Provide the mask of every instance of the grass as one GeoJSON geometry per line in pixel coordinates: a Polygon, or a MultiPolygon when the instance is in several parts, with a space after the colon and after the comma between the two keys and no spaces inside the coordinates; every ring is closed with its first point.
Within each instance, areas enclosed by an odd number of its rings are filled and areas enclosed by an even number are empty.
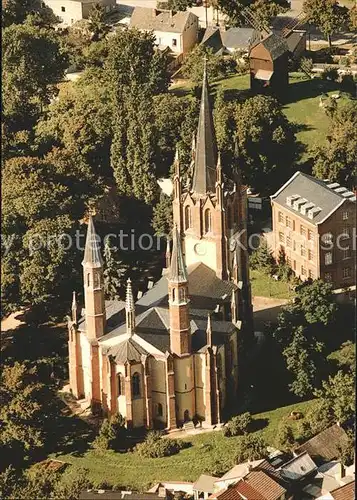
{"type": "MultiPolygon", "coordinates": [[[[160,481],[195,481],[203,472],[214,473],[218,467],[220,471],[230,468],[241,438],[237,437],[226,438],[221,431],[214,431],[184,438],[193,445],[174,456],[158,459],[147,459],[139,457],[136,452],[116,453],[112,451],[98,452],[92,450],[84,452],[81,456],[75,456],[71,454],[64,455],[56,454],[56,458],[72,464],[73,469],[84,468],[88,469],[90,480],[97,484],[106,482],[112,485],[123,485],[141,491],[160,481]]],[[[269,445],[273,445],[277,429],[281,420],[287,417],[292,410],[305,413],[311,405],[313,401],[308,401],[276,409],[272,411],[256,414],[254,418],[265,427],[258,431],[269,445]]],[[[296,432],[296,421],[289,421],[296,432]]]]}
{"type": "MultiPolygon", "coordinates": [[[[306,161],[306,153],[307,149],[315,145],[324,143],[330,122],[323,109],[319,105],[321,92],[330,95],[336,93],[340,88],[338,83],[317,79],[309,79],[302,73],[294,72],[289,74],[289,87],[288,94],[283,105],[283,111],[289,120],[297,125],[297,140],[301,142],[305,151],[301,158],[301,162],[306,161]]],[[[244,75],[232,75],[224,79],[214,82],[211,86],[213,93],[219,88],[223,88],[228,99],[234,99],[239,95],[245,94],[250,96],[249,89],[250,83],[248,74],[244,75]]],[[[190,92],[192,85],[190,81],[180,81],[178,84],[171,87],[171,91],[179,95],[186,95],[190,92]]],[[[348,97],[342,95],[338,102],[347,101],[348,97]]]]}
{"type": "Polygon", "coordinates": [[[268,297],[276,299],[288,299],[292,297],[292,293],[289,289],[289,283],[274,280],[271,276],[265,274],[260,271],[256,270],[251,270],[250,274],[252,290],[252,295],[255,296],[268,297]]]}

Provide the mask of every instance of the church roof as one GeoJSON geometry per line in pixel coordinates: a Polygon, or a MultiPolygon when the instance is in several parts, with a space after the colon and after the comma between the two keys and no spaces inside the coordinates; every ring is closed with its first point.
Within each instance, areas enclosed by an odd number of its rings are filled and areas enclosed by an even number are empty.
{"type": "Polygon", "coordinates": [[[103,261],[100,250],[100,238],[96,233],[94,225],[92,216],[90,216],[89,219],[85,245],[84,256],[82,263],[84,265],[88,265],[92,267],[103,267],[103,261]]]}
{"type": "Polygon", "coordinates": [[[180,236],[176,225],[173,230],[173,245],[169,279],[171,282],[180,283],[184,283],[188,281],[187,272],[182,250],[180,236]]]}
{"type": "Polygon", "coordinates": [[[217,147],[212,114],[209,99],[209,93],[206,66],[204,71],[199,120],[196,142],[195,162],[194,169],[192,189],[195,193],[201,194],[205,194],[210,191],[215,192],[217,153],[217,147]]]}
{"type": "Polygon", "coordinates": [[[109,348],[106,355],[112,356],[117,363],[123,363],[127,361],[135,361],[140,362],[142,354],[149,354],[146,350],[131,338],[130,338],[114,346],[109,348]]]}

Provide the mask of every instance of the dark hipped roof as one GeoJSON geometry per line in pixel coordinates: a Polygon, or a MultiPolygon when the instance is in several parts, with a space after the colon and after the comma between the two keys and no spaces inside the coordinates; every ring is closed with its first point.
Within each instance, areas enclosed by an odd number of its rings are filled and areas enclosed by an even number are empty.
{"type": "Polygon", "coordinates": [[[355,202],[355,196],[346,189],[340,192],[335,191],[344,189],[336,183],[321,180],[301,172],[296,172],[283,187],[279,189],[271,198],[275,202],[294,213],[298,213],[300,217],[316,225],[321,222],[338,208],[340,204],[348,199],[355,202]],[[287,204],[287,197],[297,195],[312,203],[317,207],[321,208],[320,212],[310,219],[307,214],[303,214],[287,204]],[[350,193],[351,197],[347,198],[345,193],[350,193]]]}
{"type": "Polygon", "coordinates": [[[290,34],[286,39],[287,44],[290,52],[293,54],[298,46],[303,37],[307,34],[303,31],[298,31],[296,32],[294,31],[290,33],[290,34]]]}
{"type": "Polygon", "coordinates": [[[182,33],[189,21],[192,22],[198,16],[186,11],[172,12],[174,11],[160,11],[156,9],[141,7],[135,7],[130,20],[130,27],[134,27],[139,29],[151,31],[182,33]]]}
{"type": "Polygon", "coordinates": [[[285,39],[274,33],[272,33],[266,37],[255,45],[254,48],[260,43],[267,49],[271,56],[273,61],[277,59],[285,53],[289,51],[287,43],[285,39]]]}
{"type": "Polygon", "coordinates": [[[339,456],[339,451],[338,446],[347,439],[347,433],[337,423],[326,429],[309,440],[297,448],[295,452],[299,454],[306,450],[313,459],[321,459],[327,461],[331,461],[339,456]]]}
{"type": "Polygon", "coordinates": [[[217,155],[217,149],[215,133],[212,114],[209,99],[209,92],[206,67],[204,71],[198,128],[196,140],[196,148],[194,170],[192,188],[193,192],[200,194],[204,194],[215,191],[217,155]]]}
{"type": "Polygon", "coordinates": [[[89,219],[85,246],[84,255],[82,263],[84,265],[88,265],[94,268],[102,267],[103,261],[100,250],[100,238],[96,233],[94,225],[92,216],[90,216],[89,219]]]}
{"type": "Polygon", "coordinates": [[[254,32],[254,28],[230,28],[230,29],[221,33],[221,35],[224,46],[228,48],[248,50],[250,42],[252,38],[254,32]]]}
{"type": "Polygon", "coordinates": [[[124,363],[127,361],[132,361],[141,362],[141,355],[149,353],[131,338],[130,338],[110,348],[106,352],[106,354],[114,358],[117,363],[124,363]]]}

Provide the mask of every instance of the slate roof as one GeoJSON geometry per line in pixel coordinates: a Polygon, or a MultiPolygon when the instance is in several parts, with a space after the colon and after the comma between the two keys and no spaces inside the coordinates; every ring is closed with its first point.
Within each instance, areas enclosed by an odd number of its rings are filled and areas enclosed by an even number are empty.
{"type": "Polygon", "coordinates": [[[198,127],[196,139],[196,146],[192,187],[193,192],[200,194],[205,194],[208,192],[215,192],[217,155],[217,147],[213,120],[209,98],[209,92],[206,68],[204,70],[200,110],[198,127]]]}
{"type": "Polygon", "coordinates": [[[339,456],[338,446],[342,441],[347,439],[347,435],[343,428],[336,424],[326,429],[298,447],[295,451],[297,453],[301,453],[307,451],[313,459],[318,458],[327,461],[332,460],[339,456]]]}
{"type": "Polygon", "coordinates": [[[82,263],[84,265],[88,265],[94,268],[102,267],[103,261],[100,250],[100,239],[96,233],[94,225],[92,216],[90,216],[89,219],[85,246],[84,255],[82,263]]]}
{"type": "Polygon", "coordinates": [[[298,171],[271,197],[273,201],[294,213],[299,213],[300,217],[314,224],[319,224],[327,217],[333,213],[345,200],[356,201],[356,197],[350,192],[346,188],[342,188],[336,183],[335,189],[328,186],[334,184],[329,181],[325,181],[317,179],[307,174],[298,171]],[[313,203],[316,207],[320,207],[321,211],[312,219],[291,207],[287,203],[287,197],[295,195],[300,195],[300,197],[306,199],[306,203],[309,202],[313,203]],[[350,193],[350,198],[346,197],[346,193],[350,193]],[[341,192],[335,191],[341,188],[341,192]]]}
{"type": "Polygon", "coordinates": [[[306,451],[299,455],[300,456],[295,457],[288,462],[282,465],[280,469],[280,472],[283,478],[294,481],[299,480],[317,471],[317,467],[315,463],[311,458],[307,451],[306,451]]]}
{"type": "Polygon", "coordinates": [[[114,358],[117,363],[123,363],[126,361],[132,361],[141,362],[141,355],[149,353],[146,350],[131,338],[130,338],[110,348],[106,352],[106,354],[114,358]]]}
{"type": "Polygon", "coordinates": [[[352,480],[351,482],[336,489],[330,492],[330,493],[334,500],[355,500],[355,482],[352,480]]]}
{"type": "Polygon", "coordinates": [[[250,42],[252,38],[254,32],[254,28],[230,28],[230,29],[224,32],[224,30],[221,34],[223,45],[228,48],[239,49],[246,49],[248,50],[250,42]]]}
{"type": "Polygon", "coordinates": [[[272,33],[266,37],[255,45],[255,46],[260,43],[267,49],[271,56],[273,61],[277,59],[289,50],[287,43],[285,39],[279,36],[274,33],[272,33]]]}
{"type": "Polygon", "coordinates": [[[215,26],[208,26],[205,31],[201,44],[202,45],[211,49],[213,53],[216,53],[224,49],[221,32],[219,28],[215,26]]]}
{"type": "Polygon", "coordinates": [[[193,21],[198,16],[186,11],[181,11],[170,14],[170,11],[161,11],[154,9],[142,7],[135,7],[130,20],[130,27],[151,31],[182,33],[189,21],[193,21]]]}

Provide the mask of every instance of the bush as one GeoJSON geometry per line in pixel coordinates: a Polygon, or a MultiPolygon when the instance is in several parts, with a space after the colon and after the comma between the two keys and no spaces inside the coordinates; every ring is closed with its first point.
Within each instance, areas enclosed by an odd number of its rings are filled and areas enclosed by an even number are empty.
{"type": "Polygon", "coordinates": [[[275,445],[279,450],[284,451],[291,451],[291,450],[296,442],[292,428],[287,423],[283,421],[279,426],[277,432],[275,440],[275,445]]]}
{"type": "Polygon", "coordinates": [[[127,443],[126,441],[127,435],[127,431],[125,425],[125,420],[119,413],[114,415],[109,419],[105,419],[102,424],[98,435],[94,441],[92,446],[98,450],[104,450],[111,449],[116,450],[126,448],[127,443]]]}
{"type": "Polygon", "coordinates": [[[305,418],[300,422],[298,427],[299,435],[299,440],[303,442],[309,439],[315,435],[321,432],[327,428],[334,423],[333,418],[331,412],[325,402],[321,400],[317,400],[313,406],[309,410],[306,414],[305,418]]]}
{"type": "Polygon", "coordinates": [[[268,274],[272,274],[273,272],[275,263],[272,255],[270,250],[264,237],[261,237],[258,248],[252,252],[250,259],[250,265],[252,269],[260,270],[268,274]]]}
{"type": "Polygon", "coordinates": [[[266,458],[268,455],[267,450],[267,446],[265,442],[262,437],[256,434],[245,434],[241,439],[239,446],[238,452],[236,456],[236,464],[242,463],[247,461],[251,461],[266,458]]]}
{"type": "Polygon", "coordinates": [[[321,78],[327,80],[333,81],[337,81],[339,76],[337,68],[326,66],[321,74],[321,78]]]}
{"type": "Polygon", "coordinates": [[[183,448],[187,447],[187,443],[185,442],[174,439],[164,438],[162,437],[160,432],[154,431],[150,431],[146,437],[145,441],[136,445],[136,450],[141,457],[146,458],[160,458],[173,455],[178,453],[183,448]]]}
{"type": "Polygon", "coordinates": [[[247,433],[252,421],[251,413],[247,412],[240,415],[233,417],[227,424],[224,428],[223,434],[228,437],[231,436],[237,436],[242,435],[247,433]]]}

